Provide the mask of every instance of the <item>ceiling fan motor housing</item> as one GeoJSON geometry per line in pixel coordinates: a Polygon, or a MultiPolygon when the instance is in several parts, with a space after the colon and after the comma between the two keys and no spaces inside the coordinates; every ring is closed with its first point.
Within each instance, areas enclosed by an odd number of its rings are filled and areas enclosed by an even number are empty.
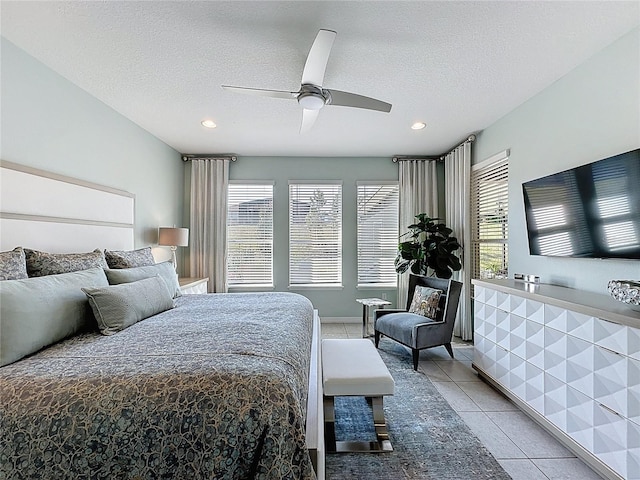
{"type": "Polygon", "coordinates": [[[320,110],[327,102],[327,98],[322,89],[314,85],[304,84],[301,87],[300,93],[297,98],[299,104],[304,108],[310,110],[320,110]]]}

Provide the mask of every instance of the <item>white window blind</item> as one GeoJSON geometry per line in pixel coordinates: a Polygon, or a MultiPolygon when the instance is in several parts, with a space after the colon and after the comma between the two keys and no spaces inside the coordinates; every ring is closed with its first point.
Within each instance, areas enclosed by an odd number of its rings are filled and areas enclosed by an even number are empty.
{"type": "Polygon", "coordinates": [[[289,282],[291,286],[304,285],[342,286],[342,184],[320,182],[312,183],[291,182],[289,186],[289,282]]]}
{"type": "Polygon", "coordinates": [[[236,184],[230,183],[228,190],[227,243],[228,247],[227,272],[228,286],[273,286],[273,184],[236,184]]]}
{"type": "Polygon", "coordinates": [[[397,183],[372,183],[358,182],[357,187],[357,253],[358,285],[387,286],[397,286],[397,277],[394,262],[398,249],[398,203],[399,187],[397,183]]]}
{"type": "Polygon", "coordinates": [[[499,159],[480,166],[472,171],[471,180],[472,226],[472,278],[506,278],[508,271],[508,150],[498,155],[499,159]]]}

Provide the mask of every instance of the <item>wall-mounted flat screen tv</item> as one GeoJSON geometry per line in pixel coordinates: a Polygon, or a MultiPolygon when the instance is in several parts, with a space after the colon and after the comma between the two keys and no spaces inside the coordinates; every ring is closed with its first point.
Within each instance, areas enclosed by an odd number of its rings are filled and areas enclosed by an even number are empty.
{"type": "Polygon", "coordinates": [[[631,151],[531,181],[522,183],[530,254],[535,255],[592,258],[617,258],[640,259],[640,148],[631,151]]]}

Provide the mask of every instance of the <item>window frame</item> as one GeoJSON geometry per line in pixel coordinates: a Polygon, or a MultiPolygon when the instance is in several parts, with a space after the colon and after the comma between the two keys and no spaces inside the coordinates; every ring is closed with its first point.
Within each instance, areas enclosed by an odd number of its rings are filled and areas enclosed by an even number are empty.
{"type": "MultiPolygon", "coordinates": [[[[229,187],[227,193],[227,225],[226,230],[227,252],[227,285],[230,289],[263,290],[274,290],[274,198],[275,182],[264,180],[234,180],[229,182],[229,187]],[[270,254],[267,262],[269,274],[262,282],[242,282],[234,283],[231,281],[230,268],[232,265],[232,257],[231,246],[235,241],[231,242],[229,238],[231,227],[230,217],[231,213],[231,192],[232,188],[237,186],[250,187],[271,187],[270,191],[271,195],[270,200],[270,240],[270,254]]],[[[246,244],[250,245],[250,241],[246,244]]]]}
{"type": "Polygon", "coordinates": [[[484,278],[506,278],[508,274],[508,236],[509,164],[509,150],[507,149],[492,156],[482,162],[472,166],[471,179],[471,218],[472,222],[471,229],[471,278],[477,279],[484,278]],[[496,216],[500,221],[494,221],[502,231],[502,235],[488,238],[480,238],[481,228],[481,217],[486,207],[480,199],[481,193],[480,184],[486,186],[489,180],[504,181],[504,188],[490,190],[489,194],[497,200],[498,204],[496,216]],[[492,245],[501,248],[501,266],[499,275],[490,276],[482,276],[481,268],[483,255],[481,251],[482,247],[492,245]]]}
{"type": "MultiPolygon", "coordinates": [[[[288,180],[288,223],[289,229],[288,250],[288,281],[289,289],[295,290],[308,288],[343,289],[343,214],[343,182],[339,180],[288,180]],[[308,189],[315,187],[332,187],[337,188],[338,198],[338,210],[336,218],[339,224],[337,232],[333,233],[334,237],[333,242],[328,243],[327,250],[333,248],[337,260],[333,269],[329,268],[325,272],[321,271],[333,262],[321,258],[318,262],[319,268],[318,276],[328,275],[329,281],[322,281],[314,280],[312,272],[306,282],[301,280],[299,266],[293,258],[299,252],[298,245],[313,246],[313,242],[306,242],[296,235],[301,232],[294,227],[300,222],[294,221],[294,215],[300,215],[298,208],[293,208],[293,188],[308,189]]],[[[332,236],[331,232],[325,232],[320,234],[332,236]]],[[[297,192],[294,200],[300,201],[297,192]]],[[[309,212],[304,214],[305,223],[309,212]]],[[[328,207],[325,212],[329,211],[332,207],[328,207]]],[[[311,260],[312,266],[314,266],[313,258],[311,260]]],[[[314,248],[321,248],[320,245],[314,248]]],[[[310,204],[309,211],[312,208],[310,204]]]]}
{"type": "MultiPolygon", "coordinates": [[[[398,277],[395,271],[394,261],[397,255],[397,248],[399,240],[399,182],[394,180],[370,180],[365,181],[356,181],[356,274],[357,288],[367,289],[370,288],[397,288],[398,281],[398,277]],[[361,241],[361,187],[394,187],[395,192],[388,192],[395,195],[395,225],[389,229],[393,234],[393,247],[384,242],[387,238],[375,245],[371,244],[370,246],[377,250],[382,251],[386,249],[393,250],[393,256],[386,260],[390,262],[389,267],[377,265],[381,272],[383,268],[392,268],[393,274],[385,271],[380,274],[377,281],[365,281],[364,275],[361,272],[362,263],[364,262],[361,245],[365,243],[361,241]],[[385,277],[393,278],[393,282],[384,281],[385,277]]],[[[389,232],[383,232],[383,236],[389,236],[389,232]]],[[[371,252],[367,252],[369,256],[375,257],[371,252]]]]}

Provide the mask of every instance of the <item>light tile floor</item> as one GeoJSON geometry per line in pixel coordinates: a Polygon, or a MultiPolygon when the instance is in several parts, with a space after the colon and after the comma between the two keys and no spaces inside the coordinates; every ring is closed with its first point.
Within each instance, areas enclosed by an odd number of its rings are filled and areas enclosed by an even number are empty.
{"type": "MultiPolygon", "coordinates": [[[[453,344],[455,360],[451,358],[443,346],[421,351],[419,369],[428,377],[449,403],[514,480],[582,480],[601,479],[601,477],[521,411],[509,400],[480,379],[472,368],[473,345],[463,342],[457,342],[453,344]]],[[[361,324],[352,323],[322,323],[322,338],[361,338],[362,332],[361,324]]],[[[409,362],[406,368],[413,368],[409,362]]]]}

